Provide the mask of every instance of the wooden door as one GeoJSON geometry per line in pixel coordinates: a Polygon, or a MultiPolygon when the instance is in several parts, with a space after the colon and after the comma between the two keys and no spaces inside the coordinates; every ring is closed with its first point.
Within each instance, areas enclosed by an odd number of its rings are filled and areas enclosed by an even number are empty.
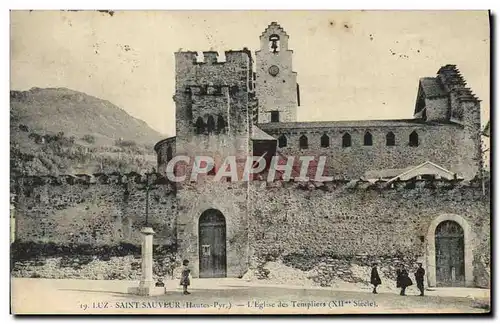
{"type": "Polygon", "coordinates": [[[464,247],[464,234],[463,230],[459,224],[453,221],[444,221],[437,226],[435,234],[436,260],[436,286],[465,286],[465,281],[464,247]]]}
{"type": "Polygon", "coordinates": [[[225,219],[221,212],[213,209],[209,209],[202,214],[199,220],[199,268],[200,278],[217,278],[226,277],[226,226],[225,219]]]}

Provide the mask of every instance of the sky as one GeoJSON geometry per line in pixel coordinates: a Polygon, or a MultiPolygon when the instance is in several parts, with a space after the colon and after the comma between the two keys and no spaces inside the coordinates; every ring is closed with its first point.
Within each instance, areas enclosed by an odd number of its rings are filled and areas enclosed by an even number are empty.
{"type": "Polygon", "coordinates": [[[298,74],[301,94],[301,105],[298,109],[298,121],[412,118],[419,78],[433,76],[442,65],[456,64],[471,89],[481,100],[483,126],[489,120],[490,78],[490,37],[488,11],[116,11],[112,14],[94,11],[11,11],[11,66],[10,81],[12,90],[27,90],[33,87],[65,87],[110,101],[135,117],[144,120],[154,129],[168,136],[175,135],[175,105],[172,99],[175,85],[174,51],[236,50],[247,47],[253,52],[259,49],[259,36],[272,21],[278,22],[290,37],[288,47],[294,51],[293,68],[298,74]]]}

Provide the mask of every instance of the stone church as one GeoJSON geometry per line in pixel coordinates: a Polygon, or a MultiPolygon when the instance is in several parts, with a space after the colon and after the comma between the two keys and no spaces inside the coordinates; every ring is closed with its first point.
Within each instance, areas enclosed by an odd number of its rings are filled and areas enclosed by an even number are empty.
{"type": "MultiPolygon", "coordinates": [[[[296,119],[301,105],[301,94],[293,64],[293,53],[289,46],[289,36],[281,26],[273,21],[260,36],[260,47],[254,55],[247,49],[225,52],[225,60],[220,59],[217,52],[175,52],[175,76],[176,136],[164,139],[155,145],[157,164],[157,175],[123,174],[102,174],[23,177],[16,182],[16,242],[37,243],[41,253],[64,251],[76,256],[82,249],[104,253],[103,278],[117,269],[109,257],[114,246],[125,270],[133,267],[123,256],[130,247],[140,247],[145,212],[155,233],[155,267],[173,263],[169,260],[189,259],[193,277],[243,277],[253,272],[266,277],[265,263],[271,260],[280,260],[290,267],[307,271],[315,268],[314,280],[323,286],[331,285],[342,276],[350,274],[348,265],[355,263],[368,269],[373,261],[379,261],[381,271],[393,276],[395,263],[403,263],[410,271],[419,260],[426,270],[426,286],[472,286],[489,287],[490,251],[490,203],[489,188],[481,178],[480,125],[480,102],[468,88],[456,65],[446,65],[439,68],[436,75],[415,80],[415,106],[405,108],[414,113],[412,119],[303,122],[296,119]],[[284,181],[278,173],[272,182],[263,180],[271,170],[265,169],[248,181],[214,180],[218,170],[224,169],[223,161],[229,156],[235,156],[239,170],[248,157],[279,158],[288,163],[288,158],[301,156],[326,157],[324,172],[332,181],[284,181]],[[212,171],[181,182],[168,181],[169,173],[189,175],[193,164],[169,163],[179,156],[211,156],[214,161],[212,171]]],[[[300,166],[293,161],[293,173],[299,173],[300,166]]],[[[349,277],[356,282],[368,279],[349,277]]]]}
{"type": "MultiPolygon", "coordinates": [[[[297,120],[297,112],[300,107],[300,90],[293,64],[293,52],[289,47],[289,35],[278,23],[272,22],[260,36],[260,47],[253,55],[248,49],[225,52],[225,61],[220,61],[217,52],[203,52],[203,59],[194,52],[175,52],[175,74],[176,135],[156,143],[159,173],[178,172],[189,174],[189,164],[167,171],[167,164],[176,154],[192,157],[203,155],[214,156],[216,171],[226,156],[280,156],[284,157],[304,155],[327,156],[326,172],[339,182],[351,180],[372,183],[433,179],[439,181],[470,180],[476,177],[480,169],[480,102],[467,87],[458,69],[453,65],[442,66],[434,77],[425,77],[415,81],[416,97],[412,119],[302,122],[297,120]]],[[[336,254],[354,254],[362,252],[378,254],[382,251],[419,251],[416,257],[426,263],[429,283],[446,282],[450,285],[472,285],[474,281],[472,248],[479,245],[473,230],[474,214],[484,212],[485,205],[465,216],[460,215],[464,210],[457,210],[444,203],[431,202],[432,195],[416,199],[414,206],[388,204],[389,197],[352,198],[353,206],[342,196],[319,194],[313,206],[299,201],[305,198],[283,192],[288,184],[278,183],[274,192],[257,188],[258,180],[245,183],[213,182],[214,171],[176,186],[176,233],[179,255],[192,260],[195,277],[237,277],[245,273],[261,250],[276,248],[282,255],[288,247],[294,250],[321,250],[333,245],[336,254]],[[374,226],[408,235],[396,244],[384,235],[364,233],[361,216],[380,212],[376,204],[387,206],[385,219],[369,220],[374,226]],[[406,220],[397,220],[399,213],[414,213],[410,230],[398,228],[407,224],[406,220]],[[320,220],[311,220],[304,216],[311,213],[323,215],[320,220]],[[340,216],[328,224],[329,213],[340,216]],[[303,238],[303,242],[291,238],[292,234],[303,238]],[[419,215],[425,209],[430,215],[419,215]],[[258,219],[263,212],[265,220],[258,219]],[[286,225],[279,225],[280,218],[286,225]],[[373,248],[361,248],[365,244],[373,248]]],[[[391,199],[409,200],[403,195],[391,199]]],[[[482,218],[489,218],[488,211],[482,218]]]]}

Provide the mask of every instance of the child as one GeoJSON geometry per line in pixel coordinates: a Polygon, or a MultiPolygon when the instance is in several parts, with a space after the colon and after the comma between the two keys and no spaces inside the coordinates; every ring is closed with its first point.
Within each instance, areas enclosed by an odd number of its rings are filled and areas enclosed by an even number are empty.
{"type": "Polygon", "coordinates": [[[186,295],[190,294],[191,293],[187,291],[187,287],[190,285],[190,281],[189,277],[190,273],[190,269],[188,267],[189,262],[188,260],[184,260],[183,263],[183,268],[180,281],[180,285],[184,286],[183,287],[183,294],[186,295]]]}

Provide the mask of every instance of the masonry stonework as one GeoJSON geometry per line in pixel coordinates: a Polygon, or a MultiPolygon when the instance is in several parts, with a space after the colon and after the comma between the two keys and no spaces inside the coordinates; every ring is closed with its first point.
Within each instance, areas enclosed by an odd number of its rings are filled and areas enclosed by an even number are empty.
{"type": "MultiPolygon", "coordinates": [[[[400,260],[409,266],[422,259],[425,265],[428,285],[436,285],[435,246],[433,233],[442,220],[454,220],[464,232],[465,285],[489,287],[490,198],[487,184],[484,189],[478,178],[481,158],[479,104],[454,65],[443,66],[435,76],[419,79],[414,119],[317,122],[298,122],[295,117],[298,105],[297,76],[292,70],[292,51],[288,49],[288,34],[276,23],[272,23],[261,36],[261,49],[256,54],[256,78],[251,51],[225,51],[225,61],[221,61],[216,52],[204,52],[201,58],[194,52],[175,52],[176,84],[174,98],[176,109],[176,134],[157,143],[154,148],[158,157],[157,174],[150,175],[148,220],[155,232],[156,253],[157,274],[178,267],[182,259],[189,259],[194,277],[201,276],[201,258],[211,256],[211,248],[218,244],[217,256],[224,268],[217,276],[242,277],[253,271],[265,277],[263,265],[269,260],[281,260],[298,269],[319,268],[317,280],[322,285],[330,285],[340,274],[331,269],[353,263],[367,267],[374,259],[392,266],[400,260]],[[215,181],[215,174],[201,174],[192,179],[193,163],[198,155],[214,158],[215,172],[224,169],[227,157],[236,157],[239,180],[247,157],[264,153],[273,156],[326,156],[326,174],[335,178],[329,182],[246,181],[230,182],[225,178],[215,181]],[[406,181],[365,179],[366,172],[412,168],[428,161],[455,175],[454,180],[443,179],[433,174],[422,174],[406,181]],[[208,211],[216,211],[220,243],[202,246],[200,219],[208,211]],[[185,181],[172,183],[168,175],[186,176],[185,181]],[[191,162],[168,163],[185,155],[191,162]],[[272,120],[273,111],[279,111],[278,121],[272,120]],[[349,137],[348,146],[343,139],[347,133],[349,137]]],[[[140,246],[140,228],[145,224],[147,176],[135,174],[98,174],[54,177],[39,176],[20,178],[14,185],[16,193],[16,244],[38,244],[33,248],[43,250],[53,245],[72,250],[77,246],[106,247],[123,250],[122,245],[140,246]]],[[[100,267],[131,268],[131,256],[121,252],[120,259],[99,264],[100,267]]]]}

